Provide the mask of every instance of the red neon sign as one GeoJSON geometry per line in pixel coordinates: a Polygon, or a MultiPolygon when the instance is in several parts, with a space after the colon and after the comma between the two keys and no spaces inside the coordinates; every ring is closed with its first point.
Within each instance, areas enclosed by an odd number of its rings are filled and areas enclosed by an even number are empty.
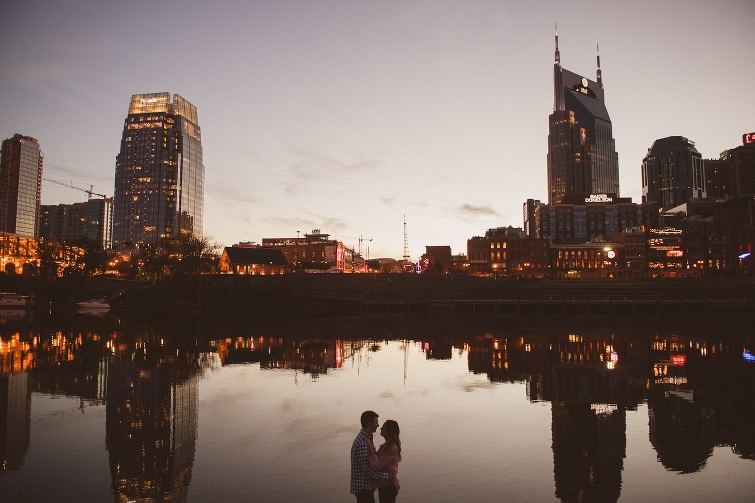
{"type": "Polygon", "coordinates": [[[755,133],[749,133],[743,135],[743,144],[747,145],[748,144],[755,144],[755,133]]]}
{"type": "Polygon", "coordinates": [[[686,356],[682,354],[675,354],[677,355],[672,355],[671,360],[672,366],[684,366],[686,362],[686,356]]]}

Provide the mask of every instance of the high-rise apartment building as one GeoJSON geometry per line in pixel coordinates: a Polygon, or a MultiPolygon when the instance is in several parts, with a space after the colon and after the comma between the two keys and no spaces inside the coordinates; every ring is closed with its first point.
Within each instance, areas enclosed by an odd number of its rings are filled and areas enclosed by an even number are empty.
{"type": "Polygon", "coordinates": [[[612,133],[612,124],[605,106],[599,52],[597,58],[597,76],[595,82],[561,67],[557,31],[555,40],[554,89],[554,110],[549,119],[549,144],[547,162],[548,192],[548,204],[558,204],[566,194],[619,194],[619,177],[618,158],[612,133]]]}
{"type": "Polygon", "coordinates": [[[681,205],[693,198],[702,198],[707,197],[706,188],[706,180],[702,157],[695,147],[694,142],[682,136],[673,136],[656,140],[651,147],[643,160],[642,169],[642,202],[655,202],[665,209],[681,205]]]}
{"type": "Polygon", "coordinates": [[[43,163],[43,155],[37,139],[17,134],[2,142],[2,150],[0,156],[0,231],[4,234],[15,234],[23,237],[36,238],[38,231],[43,163]]]}
{"type": "Polygon", "coordinates": [[[727,150],[721,153],[720,158],[721,162],[725,163],[730,181],[728,195],[733,196],[740,196],[755,195],[755,133],[743,134],[743,144],[735,148],[727,150]]]}
{"type": "MultiPolygon", "coordinates": [[[[703,168],[706,178],[705,185],[707,197],[712,198],[725,198],[736,191],[736,180],[734,174],[731,170],[729,160],[724,158],[717,159],[703,159],[703,168]]],[[[725,151],[722,156],[727,153],[725,151]]]]}
{"type": "Polygon", "coordinates": [[[39,237],[48,240],[57,240],[68,241],[80,238],[87,238],[95,241],[101,245],[102,249],[110,249],[112,245],[112,224],[113,198],[104,198],[102,199],[91,199],[86,202],[70,204],[48,205],[42,205],[40,213],[39,237]]]}
{"type": "Polygon", "coordinates": [[[703,172],[705,176],[705,189],[707,197],[722,199],[742,196],[755,195],[755,132],[742,135],[743,144],[737,147],[723,151],[718,159],[703,159],[703,172]]]}
{"type": "Polygon", "coordinates": [[[203,225],[204,171],[200,131],[196,107],[177,94],[171,99],[170,93],[132,95],[122,137],[120,151],[116,158],[113,227],[113,248],[118,249],[130,246],[157,245],[161,239],[186,233],[202,236],[203,225]]]}

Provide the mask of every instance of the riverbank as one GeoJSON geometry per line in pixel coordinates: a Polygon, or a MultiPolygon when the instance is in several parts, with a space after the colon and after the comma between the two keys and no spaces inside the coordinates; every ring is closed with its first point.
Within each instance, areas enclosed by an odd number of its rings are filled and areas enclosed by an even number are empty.
{"type": "Polygon", "coordinates": [[[691,316],[714,312],[755,313],[755,282],[752,278],[542,279],[485,278],[470,276],[394,274],[295,274],[271,276],[214,275],[167,277],[158,283],[141,280],[128,280],[106,277],[43,278],[0,274],[0,291],[34,295],[40,305],[59,307],[74,306],[78,301],[107,297],[114,308],[152,311],[185,310],[223,314],[244,313],[251,316],[332,316],[371,313],[429,313],[438,311],[474,314],[531,314],[536,315],[587,314],[626,315],[651,314],[686,314],[691,316]]]}

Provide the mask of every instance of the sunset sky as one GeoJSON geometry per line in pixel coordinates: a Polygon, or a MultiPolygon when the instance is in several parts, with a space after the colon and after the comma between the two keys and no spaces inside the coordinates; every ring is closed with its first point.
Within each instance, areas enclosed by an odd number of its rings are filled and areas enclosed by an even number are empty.
{"type": "MultiPolygon", "coordinates": [[[[426,245],[450,245],[454,254],[466,251],[466,240],[494,226],[522,226],[522,204],[528,197],[547,201],[546,166],[548,118],[553,106],[554,23],[558,23],[562,67],[595,80],[596,46],[599,42],[606,105],[611,117],[619,160],[621,196],[640,202],[642,158],[655,139],[678,134],[693,140],[704,158],[717,158],[722,151],[742,144],[742,134],[755,131],[755,4],[751,1],[527,1],[218,1],[172,0],[123,2],[3,0],[0,11],[0,140],[19,133],[37,138],[45,155],[44,176],[113,195],[115,162],[131,94],[161,92],[177,93],[197,106],[206,166],[204,233],[222,245],[302,234],[318,228],[356,248],[361,235],[364,255],[398,258],[403,254],[403,219],[406,214],[410,255],[422,255],[426,245]]],[[[44,181],[42,205],[85,201],[84,193],[44,181]]]]}

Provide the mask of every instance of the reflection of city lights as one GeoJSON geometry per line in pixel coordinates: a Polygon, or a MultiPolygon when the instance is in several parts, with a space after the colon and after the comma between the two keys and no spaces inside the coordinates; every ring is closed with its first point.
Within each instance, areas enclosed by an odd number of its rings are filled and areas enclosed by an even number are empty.
{"type": "Polygon", "coordinates": [[[601,404],[595,403],[590,406],[592,411],[599,416],[606,416],[618,411],[618,406],[611,404],[601,404]]]}
{"type": "Polygon", "coordinates": [[[614,350],[612,345],[606,345],[606,364],[608,369],[614,369],[618,361],[618,353],[614,350]]]}
{"type": "Polygon", "coordinates": [[[670,376],[666,376],[655,380],[655,384],[662,385],[660,384],[665,384],[680,385],[687,384],[687,378],[685,377],[670,376]]]}

